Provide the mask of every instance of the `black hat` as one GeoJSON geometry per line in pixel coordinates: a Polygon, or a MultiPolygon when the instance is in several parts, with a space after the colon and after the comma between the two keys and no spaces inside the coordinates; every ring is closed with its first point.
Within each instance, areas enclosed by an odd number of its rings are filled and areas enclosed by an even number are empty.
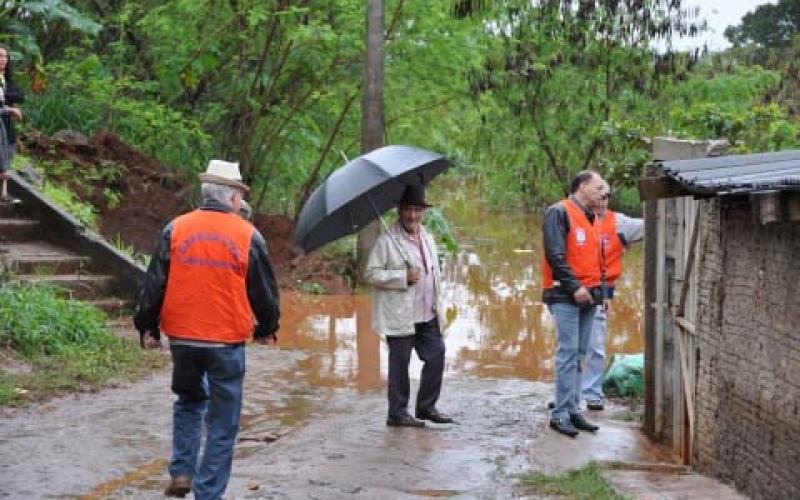
{"type": "Polygon", "coordinates": [[[432,207],[425,201],[425,187],[422,185],[406,185],[401,197],[396,203],[400,206],[417,206],[432,207]]]}

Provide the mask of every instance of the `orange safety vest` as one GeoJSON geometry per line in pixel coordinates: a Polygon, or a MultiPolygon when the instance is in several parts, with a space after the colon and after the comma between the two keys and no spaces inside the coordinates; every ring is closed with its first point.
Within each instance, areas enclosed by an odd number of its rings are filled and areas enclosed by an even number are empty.
{"type": "Polygon", "coordinates": [[[170,336],[182,339],[234,344],[249,340],[253,331],[254,319],[247,295],[246,280],[253,226],[234,213],[199,210],[195,210],[176,219],[173,225],[170,248],[170,265],[165,297],[161,312],[161,329],[170,336]]]}
{"type": "MultiPolygon", "coordinates": [[[[597,231],[587,218],[583,210],[579,206],[569,199],[565,199],[560,202],[567,212],[569,220],[570,229],[566,239],[566,259],[573,273],[583,286],[590,288],[599,286],[601,278],[600,251],[597,231]]],[[[554,287],[554,282],[552,270],[543,251],[543,288],[546,290],[554,287]]]]}
{"type": "Polygon", "coordinates": [[[598,226],[598,230],[602,253],[601,264],[605,269],[607,285],[613,286],[621,274],[622,270],[622,257],[625,250],[625,247],[616,229],[616,215],[614,211],[607,210],[602,220],[598,226]]]}

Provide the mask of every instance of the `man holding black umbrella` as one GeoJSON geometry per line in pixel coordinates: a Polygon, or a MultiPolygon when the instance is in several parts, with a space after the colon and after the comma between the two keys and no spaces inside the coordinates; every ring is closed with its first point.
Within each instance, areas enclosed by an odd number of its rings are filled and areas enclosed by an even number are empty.
{"type": "Polygon", "coordinates": [[[429,205],[425,199],[425,190],[423,185],[407,185],[397,203],[398,221],[379,237],[370,253],[365,272],[365,279],[374,286],[372,328],[388,342],[389,360],[387,391],[389,407],[387,425],[398,427],[424,427],[424,419],[436,423],[453,423],[452,418],[438,411],[436,404],[440,395],[444,370],[445,346],[441,331],[441,308],[438,304],[441,284],[437,251],[434,239],[421,223],[429,205]],[[415,408],[416,419],[407,411],[410,395],[409,366],[412,350],[416,350],[418,357],[424,362],[415,408]]]}

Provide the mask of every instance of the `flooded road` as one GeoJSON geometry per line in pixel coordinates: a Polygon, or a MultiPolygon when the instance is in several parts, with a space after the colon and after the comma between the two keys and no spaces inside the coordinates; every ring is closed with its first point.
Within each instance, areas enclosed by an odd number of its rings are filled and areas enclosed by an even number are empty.
{"type": "MultiPolygon", "coordinates": [[[[478,204],[444,207],[460,244],[459,255],[444,255],[443,269],[447,356],[446,373],[489,378],[502,378],[551,382],[553,378],[553,356],[557,341],[553,321],[541,299],[541,216],[481,211],[478,204]],[[481,226],[468,225],[472,221],[483,221],[481,226]]],[[[386,371],[386,347],[370,329],[371,304],[369,295],[341,296],[288,295],[284,299],[281,347],[309,349],[315,352],[316,384],[353,387],[368,390],[382,388],[386,371]]],[[[624,272],[619,281],[609,322],[608,354],[643,352],[643,335],[642,248],[634,245],[625,255],[624,272]]],[[[419,364],[412,368],[418,372],[419,364]]]]}
{"type": "MultiPolygon", "coordinates": [[[[444,263],[446,316],[446,374],[440,409],[457,417],[458,425],[430,425],[423,430],[386,428],[385,419],[386,346],[370,330],[371,301],[369,295],[319,296],[284,293],[279,347],[249,347],[242,430],[226,499],[359,498],[516,498],[513,475],[536,468],[547,469],[576,459],[647,460],[655,455],[631,425],[600,416],[601,433],[568,442],[573,449],[559,458],[564,440],[547,429],[546,401],[552,397],[552,357],[556,343],[553,323],[540,299],[540,218],[487,212],[476,204],[452,199],[439,208],[446,214],[461,247],[460,254],[447,256],[444,263]]],[[[133,385],[60,399],[23,410],[6,410],[0,417],[0,499],[73,498],[81,499],[162,498],[167,479],[166,466],[170,451],[172,398],[167,371],[133,385]]],[[[641,251],[627,254],[625,270],[610,321],[609,353],[642,351],[641,251]]],[[[420,366],[415,357],[411,372],[417,380],[420,366]]]]}

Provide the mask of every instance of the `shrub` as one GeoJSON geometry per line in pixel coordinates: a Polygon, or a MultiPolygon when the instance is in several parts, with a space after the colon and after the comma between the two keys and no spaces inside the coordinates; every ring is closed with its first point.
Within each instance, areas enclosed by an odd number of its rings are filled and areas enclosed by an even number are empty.
{"type": "Polygon", "coordinates": [[[105,314],[93,306],[59,296],[61,290],[55,287],[42,285],[29,285],[8,281],[0,285],[0,349],[14,352],[16,357],[31,365],[31,372],[13,373],[0,369],[0,404],[8,404],[31,398],[36,399],[68,390],[93,389],[119,378],[131,378],[145,369],[165,364],[156,353],[142,351],[133,340],[119,337],[107,330],[105,314]]]}

